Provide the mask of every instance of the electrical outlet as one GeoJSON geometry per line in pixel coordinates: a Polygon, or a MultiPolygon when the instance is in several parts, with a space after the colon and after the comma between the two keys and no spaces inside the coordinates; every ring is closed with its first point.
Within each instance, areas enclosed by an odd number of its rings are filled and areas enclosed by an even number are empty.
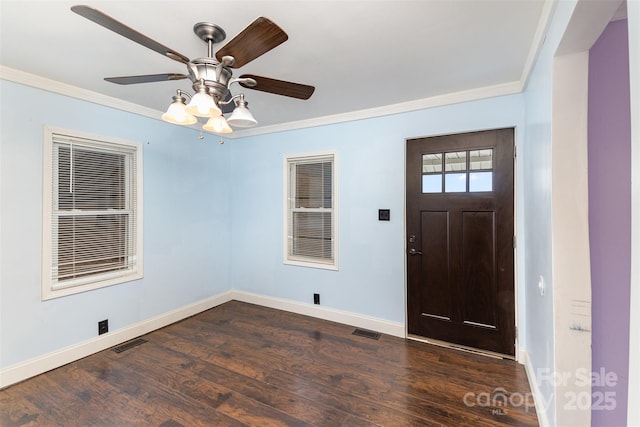
{"type": "Polygon", "coordinates": [[[109,331],[108,320],[109,319],[104,319],[106,320],[99,321],[98,324],[98,334],[101,335],[106,333],[109,331]]]}
{"type": "Polygon", "coordinates": [[[379,221],[390,221],[390,209],[379,209],[379,221]]]}
{"type": "Polygon", "coordinates": [[[314,293],[314,304],[319,305],[320,303],[320,295],[318,293],[314,293]]]}

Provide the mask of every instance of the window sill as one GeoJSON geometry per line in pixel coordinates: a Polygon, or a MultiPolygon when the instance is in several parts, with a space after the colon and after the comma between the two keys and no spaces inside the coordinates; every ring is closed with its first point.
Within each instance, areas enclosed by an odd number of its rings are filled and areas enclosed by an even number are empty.
{"type": "Polygon", "coordinates": [[[115,285],[132,281],[138,280],[143,278],[143,273],[138,271],[105,280],[96,281],[81,285],[54,288],[51,283],[44,284],[42,298],[43,301],[57,298],[76,294],[115,285]]]}
{"type": "Polygon", "coordinates": [[[338,271],[338,267],[337,262],[331,263],[332,264],[326,263],[316,262],[300,260],[285,259],[282,264],[302,267],[329,270],[338,271]]]}

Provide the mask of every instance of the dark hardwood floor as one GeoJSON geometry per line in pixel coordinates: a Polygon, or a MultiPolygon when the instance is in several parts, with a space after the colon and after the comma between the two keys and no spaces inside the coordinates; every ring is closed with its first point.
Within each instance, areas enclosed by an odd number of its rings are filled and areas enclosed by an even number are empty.
{"type": "Polygon", "coordinates": [[[353,335],[353,327],[239,302],[233,301],[143,336],[147,342],[119,353],[106,350],[0,391],[0,425],[5,426],[240,426],[244,425],[267,426],[415,426],[430,425],[465,426],[538,425],[524,369],[517,363],[382,335],[379,340],[353,335]]]}

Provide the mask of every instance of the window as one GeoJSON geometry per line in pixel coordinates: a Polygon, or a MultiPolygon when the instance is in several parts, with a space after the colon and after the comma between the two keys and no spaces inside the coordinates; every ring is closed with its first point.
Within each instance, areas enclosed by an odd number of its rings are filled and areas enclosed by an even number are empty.
{"type": "Polygon", "coordinates": [[[49,299],[142,278],[142,152],[140,144],[83,135],[73,132],[46,128],[44,142],[43,205],[43,255],[42,298],[49,299]]]}
{"type": "Polygon", "coordinates": [[[456,193],[491,192],[493,188],[493,148],[453,152],[422,154],[422,193],[456,193]]]}
{"type": "Polygon", "coordinates": [[[286,185],[285,194],[285,250],[284,263],[290,264],[329,269],[337,269],[336,220],[336,187],[335,183],[336,165],[334,152],[323,154],[298,157],[285,157],[285,181],[286,185]]]}

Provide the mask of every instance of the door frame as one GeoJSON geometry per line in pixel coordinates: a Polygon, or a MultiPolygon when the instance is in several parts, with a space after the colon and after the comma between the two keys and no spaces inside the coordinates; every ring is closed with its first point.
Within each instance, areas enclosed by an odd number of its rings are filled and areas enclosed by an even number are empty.
{"type": "Polygon", "coordinates": [[[420,136],[405,137],[403,147],[403,173],[404,177],[403,192],[404,203],[403,209],[404,275],[404,308],[405,338],[437,345],[466,349],[473,352],[485,354],[490,356],[494,355],[503,358],[507,356],[479,349],[471,348],[456,344],[451,344],[428,338],[408,334],[408,277],[407,264],[408,256],[406,248],[408,247],[407,234],[407,184],[406,180],[407,172],[406,168],[407,144],[409,140],[474,132],[487,131],[508,128],[514,128],[514,184],[514,234],[515,238],[514,257],[514,302],[515,332],[515,355],[514,359],[520,363],[524,363],[524,349],[521,349],[519,336],[520,328],[519,308],[520,296],[519,288],[521,283],[525,283],[524,278],[524,230],[520,229],[520,225],[524,221],[520,221],[519,212],[523,212],[520,186],[523,181],[521,177],[522,169],[522,154],[520,144],[519,127],[516,123],[484,128],[451,130],[450,132],[437,133],[420,136]]]}

